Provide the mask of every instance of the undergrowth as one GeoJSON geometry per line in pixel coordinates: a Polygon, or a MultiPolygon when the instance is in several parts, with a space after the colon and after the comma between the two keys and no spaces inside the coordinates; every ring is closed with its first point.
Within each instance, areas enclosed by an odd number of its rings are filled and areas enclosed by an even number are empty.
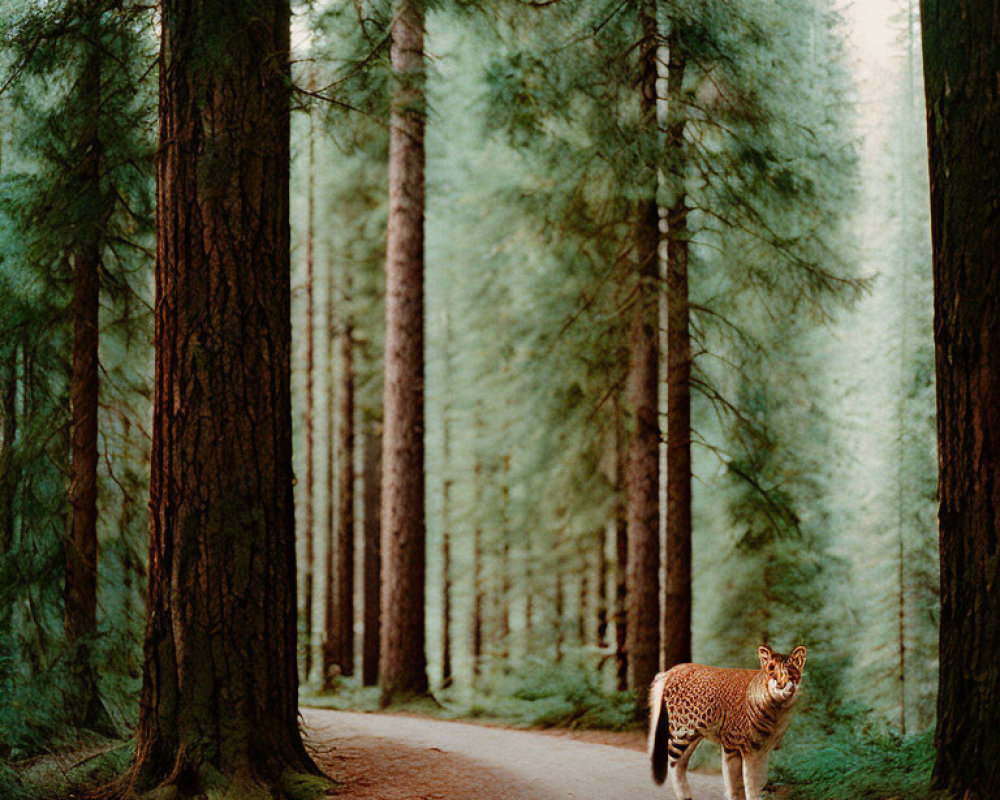
{"type": "Polygon", "coordinates": [[[771,774],[776,781],[784,786],[784,798],[796,800],[929,800],[928,788],[934,757],[933,730],[907,737],[866,733],[850,728],[840,728],[821,741],[788,742],[775,756],[771,774]]]}
{"type": "MultiPolygon", "coordinates": [[[[463,693],[438,692],[433,699],[413,700],[393,704],[388,711],[421,714],[443,719],[471,719],[516,727],[627,730],[641,727],[642,723],[637,720],[635,696],[632,692],[610,691],[602,686],[601,674],[571,662],[561,666],[530,662],[508,674],[499,670],[485,673],[477,684],[475,691],[463,693]]],[[[311,693],[302,695],[302,705],[320,708],[369,712],[381,710],[379,704],[380,693],[378,687],[361,687],[351,680],[344,680],[330,693],[311,693]]]]}

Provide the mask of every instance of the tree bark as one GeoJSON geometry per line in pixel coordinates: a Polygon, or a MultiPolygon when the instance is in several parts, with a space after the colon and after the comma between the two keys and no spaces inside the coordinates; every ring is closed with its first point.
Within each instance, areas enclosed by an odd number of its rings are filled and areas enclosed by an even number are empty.
{"type": "MultiPolygon", "coordinates": [[[[65,549],[65,633],[78,694],[76,724],[113,733],[113,727],[99,698],[97,679],[90,661],[91,646],[96,633],[98,540],[97,535],[97,496],[99,380],[99,309],[102,229],[107,213],[98,208],[93,217],[82,221],[70,253],[73,272],[73,293],[71,307],[73,338],[70,392],[70,473],[69,498],[72,511],[69,541],[65,549]]],[[[103,153],[99,122],[101,103],[101,52],[95,43],[83,67],[78,90],[89,98],[92,112],[84,121],[80,139],[79,186],[100,204],[103,153]]]]}
{"type": "Polygon", "coordinates": [[[326,311],[327,369],[326,415],[327,419],[326,464],[327,475],[326,494],[325,547],[323,567],[324,573],[323,594],[324,628],[321,652],[321,678],[324,689],[329,691],[334,670],[337,626],[336,607],[335,555],[337,547],[337,491],[336,454],[338,447],[338,433],[336,408],[337,394],[335,389],[337,378],[336,360],[337,334],[336,305],[336,285],[334,277],[334,267],[331,259],[327,273],[327,307],[326,311]]]}
{"type": "MultiPolygon", "coordinates": [[[[337,543],[336,551],[335,658],[335,670],[345,676],[353,676],[354,656],[354,571],[355,543],[354,486],[355,480],[354,457],[355,428],[354,423],[354,405],[353,326],[349,318],[345,322],[341,340],[342,352],[342,378],[340,434],[338,452],[339,472],[337,543]]],[[[325,677],[328,681],[332,676],[328,673],[325,677]]]]}
{"type": "Polygon", "coordinates": [[[627,532],[626,511],[624,501],[624,479],[625,467],[624,436],[621,420],[621,408],[616,400],[615,453],[616,464],[615,483],[615,493],[619,499],[614,509],[615,581],[614,614],[615,642],[616,686],[619,691],[627,691],[628,687],[627,608],[628,595],[627,588],[628,541],[627,532]]]}
{"type": "Polygon", "coordinates": [[[380,582],[381,564],[380,547],[381,445],[376,422],[368,421],[364,436],[363,494],[364,576],[364,621],[362,669],[362,681],[364,686],[375,686],[378,682],[380,639],[380,582]]]}
{"type": "MultiPolygon", "coordinates": [[[[553,614],[553,631],[555,639],[555,648],[554,659],[557,664],[561,663],[564,655],[565,641],[564,619],[565,603],[565,591],[564,574],[561,569],[555,569],[555,592],[553,614]]],[[[561,531],[556,534],[554,550],[558,554],[562,551],[563,535],[561,531]]]]}
{"type": "Polygon", "coordinates": [[[1000,738],[995,734],[1000,716],[1000,467],[1000,149],[1000,101],[997,96],[997,75],[1000,70],[1000,16],[992,0],[970,0],[960,3],[924,0],[922,7],[925,84],[928,117],[934,286],[940,507],[939,512],[941,573],[940,664],[936,738],[937,755],[931,784],[949,797],[976,800],[1000,797],[1000,738]]]}
{"type": "Polygon", "coordinates": [[[451,494],[453,484],[450,461],[451,457],[451,405],[449,388],[447,381],[451,368],[451,320],[448,297],[446,292],[444,316],[444,365],[445,383],[443,390],[445,400],[442,412],[443,441],[442,454],[444,477],[442,483],[442,554],[441,576],[442,580],[442,603],[441,614],[442,636],[441,650],[442,664],[441,689],[447,689],[453,684],[451,627],[452,619],[452,587],[451,494]]]}
{"type": "Polygon", "coordinates": [[[691,435],[690,385],[691,355],[689,323],[687,197],[684,187],[684,135],[686,112],[682,97],[685,63],[680,34],[675,26],[668,39],[669,62],[668,85],[669,102],[666,150],[670,164],[669,179],[674,186],[671,195],[674,199],[667,212],[667,399],[665,583],[665,603],[663,619],[664,669],[691,661],[691,567],[692,545],[691,435]]]}
{"type": "Polygon", "coordinates": [[[289,6],[285,0],[247,5],[205,0],[197,13],[181,0],[163,0],[161,29],[155,341],[156,363],[152,449],[148,612],[137,753],[130,790],[163,786],[188,797],[225,785],[245,796],[281,797],[288,772],[319,774],[300,740],[297,703],[295,535],[290,384],[291,337],[289,227],[289,6]]]}
{"type": "Polygon", "coordinates": [[[606,552],[606,546],[607,528],[602,526],[597,532],[596,537],[598,548],[598,560],[596,568],[597,595],[596,600],[596,643],[598,647],[603,648],[607,646],[608,613],[608,562],[606,552]]]}
{"type": "MultiPolygon", "coordinates": [[[[474,506],[476,517],[473,535],[473,588],[472,645],[472,658],[473,678],[478,677],[481,673],[483,650],[483,620],[485,597],[483,574],[483,532],[479,517],[482,507],[483,483],[481,458],[477,453],[473,469],[474,475],[474,506]]],[[[482,427],[481,418],[477,415],[476,425],[477,431],[482,427]]]]}
{"type": "MultiPolygon", "coordinates": [[[[442,635],[442,668],[441,689],[450,688],[453,682],[452,661],[451,616],[452,579],[451,536],[448,526],[447,516],[445,516],[445,526],[442,532],[442,609],[441,613],[442,635]]],[[[446,479],[443,488],[443,499],[446,511],[450,500],[451,481],[446,479]]]]}
{"type": "MultiPolygon", "coordinates": [[[[636,271],[627,381],[629,409],[633,424],[626,469],[628,561],[627,578],[627,636],[629,687],[642,695],[659,670],[660,656],[659,535],[659,460],[657,315],[659,215],[656,199],[656,172],[651,168],[643,183],[645,198],[637,204],[635,230],[636,271]]],[[[657,40],[655,4],[647,1],[641,8],[642,32],[640,75],[642,125],[645,135],[654,135],[656,127],[656,60],[657,40]]]]}
{"type": "Polygon", "coordinates": [[[425,168],[424,135],[426,111],[424,51],[424,0],[394,0],[391,55],[393,79],[389,167],[389,217],[387,246],[382,521],[382,618],[381,673],[383,706],[396,698],[427,693],[424,617],[425,562],[424,385],[423,289],[425,168]]]}
{"type": "Polygon", "coordinates": [[[510,603],[511,597],[510,548],[509,510],[510,488],[510,454],[503,457],[501,495],[501,520],[499,557],[500,578],[498,588],[500,655],[505,670],[509,667],[511,628],[510,603]]]}
{"type": "MultiPolygon", "coordinates": [[[[313,228],[314,200],[314,126],[311,103],[308,108],[309,126],[307,145],[307,173],[306,268],[305,292],[306,296],[306,377],[305,402],[305,446],[304,509],[305,565],[303,609],[305,646],[304,661],[304,680],[308,681],[312,673],[313,661],[315,532],[314,499],[314,319],[314,233],[313,228]]],[[[314,70],[310,68],[310,90],[315,88],[314,70]]]]}

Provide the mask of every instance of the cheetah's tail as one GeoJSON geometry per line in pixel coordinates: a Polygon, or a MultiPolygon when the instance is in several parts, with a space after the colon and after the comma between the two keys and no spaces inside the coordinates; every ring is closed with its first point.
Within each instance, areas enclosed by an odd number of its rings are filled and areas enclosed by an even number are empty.
{"type": "Polygon", "coordinates": [[[660,673],[655,678],[650,691],[650,724],[648,742],[648,751],[651,762],[653,781],[659,785],[663,784],[667,775],[668,758],[669,724],[667,710],[664,704],[664,694],[666,678],[666,673],[660,673]]]}

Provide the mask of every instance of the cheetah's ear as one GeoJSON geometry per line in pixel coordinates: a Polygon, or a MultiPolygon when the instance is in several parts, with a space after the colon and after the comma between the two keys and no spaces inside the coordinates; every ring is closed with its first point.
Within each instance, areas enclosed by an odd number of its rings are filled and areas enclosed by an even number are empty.
{"type": "Polygon", "coordinates": [[[788,662],[795,666],[800,670],[804,667],[807,651],[804,646],[797,646],[791,653],[788,658],[788,662]]]}
{"type": "Polygon", "coordinates": [[[763,645],[758,648],[758,654],[760,662],[762,668],[765,668],[770,661],[773,654],[771,649],[767,645],[763,645]]]}

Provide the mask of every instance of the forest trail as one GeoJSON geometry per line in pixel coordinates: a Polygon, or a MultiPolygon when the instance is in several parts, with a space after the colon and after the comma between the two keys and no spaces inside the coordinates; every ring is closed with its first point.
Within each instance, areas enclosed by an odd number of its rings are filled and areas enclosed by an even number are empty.
{"type": "MultiPolygon", "coordinates": [[[[319,764],[343,785],[333,796],[361,800],[608,800],[669,800],[673,796],[668,786],[656,787],[651,780],[647,755],[634,749],[586,742],[539,733],[403,716],[303,709],[307,742],[319,764]]],[[[724,800],[721,776],[690,775],[695,800],[724,800]]]]}

